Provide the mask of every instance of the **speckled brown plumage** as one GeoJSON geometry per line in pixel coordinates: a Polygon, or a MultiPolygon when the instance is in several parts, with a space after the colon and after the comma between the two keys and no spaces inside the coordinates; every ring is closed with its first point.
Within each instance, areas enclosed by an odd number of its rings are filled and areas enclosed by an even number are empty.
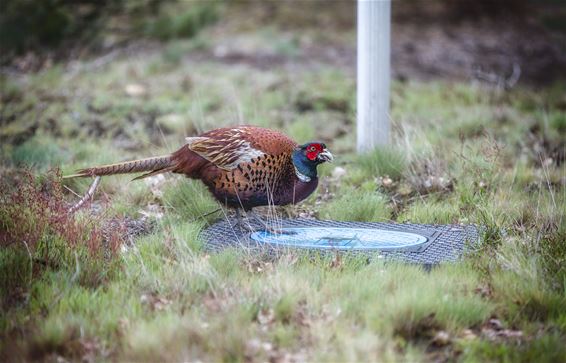
{"type": "Polygon", "coordinates": [[[234,151],[231,147],[233,140],[243,140],[249,143],[250,147],[263,153],[244,162],[238,163],[236,167],[229,169],[222,168],[217,164],[210,163],[206,158],[191,149],[192,144],[180,149],[173,154],[173,159],[178,161],[178,167],[172,172],[184,174],[192,178],[199,179],[205,183],[216,198],[222,203],[232,207],[240,207],[247,209],[262,205],[284,205],[298,202],[306,197],[306,190],[316,189],[317,179],[311,181],[308,187],[304,186],[295,175],[291,154],[297,146],[296,142],[280,132],[262,128],[249,126],[243,126],[236,128],[215,129],[200,136],[216,141],[214,145],[222,145],[221,154],[228,155],[227,162],[231,161],[235,158],[234,151]]]}
{"type": "MultiPolygon", "coordinates": [[[[88,176],[135,172],[148,172],[140,177],[166,172],[171,172],[183,174],[190,178],[201,180],[219,202],[228,206],[248,210],[256,206],[269,205],[284,205],[299,202],[312,193],[317,187],[316,166],[321,162],[317,159],[305,160],[313,165],[315,175],[299,177],[297,167],[294,162],[293,155],[301,151],[301,147],[295,142],[281,132],[253,126],[237,126],[239,127],[215,129],[195,137],[189,137],[185,145],[170,155],[166,156],[85,169],[73,176],[88,176]]],[[[321,146],[309,146],[316,156],[326,150],[321,146]]]]}

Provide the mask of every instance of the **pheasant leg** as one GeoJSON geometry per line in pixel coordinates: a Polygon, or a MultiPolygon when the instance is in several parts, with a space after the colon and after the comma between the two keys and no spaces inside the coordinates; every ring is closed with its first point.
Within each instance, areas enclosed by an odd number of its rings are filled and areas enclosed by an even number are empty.
{"type": "Polygon", "coordinates": [[[271,226],[267,223],[258,215],[252,210],[250,213],[253,219],[261,224],[266,231],[271,233],[274,234],[286,234],[290,235],[292,234],[296,234],[296,232],[292,232],[286,231],[280,228],[275,228],[271,226]]]}
{"type": "MultiPolygon", "coordinates": [[[[247,232],[253,232],[255,231],[251,224],[243,218],[242,217],[239,207],[235,209],[236,217],[237,221],[233,228],[237,227],[241,230],[247,232]]],[[[247,220],[247,215],[244,210],[244,216],[245,214],[247,220]]]]}

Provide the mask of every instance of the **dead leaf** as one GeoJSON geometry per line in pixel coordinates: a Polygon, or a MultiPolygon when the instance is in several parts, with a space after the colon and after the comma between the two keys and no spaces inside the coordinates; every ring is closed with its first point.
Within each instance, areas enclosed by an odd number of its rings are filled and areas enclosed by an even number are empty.
{"type": "Polygon", "coordinates": [[[257,317],[257,321],[262,325],[268,325],[275,321],[275,315],[273,309],[269,308],[262,308],[258,313],[257,317]]]}
{"type": "Polygon", "coordinates": [[[330,268],[337,269],[341,269],[343,265],[341,254],[337,252],[336,251],[333,259],[330,264],[330,268]]]}
{"type": "Polygon", "coordinates": [[[524,335],[522,331],[518,330],[509,329],[505,329],[501,321],[495,318],[489,320],[482,326],[481,331],[482,336],[491,341],[495,341],[502,342],[522,339],[524,335]]]}
{"type": "Polygon", "coordinates": [[[223,299],[216,297],[214,294],[210,293],[203,298],[203,303],[205,307],[214,312],[219,312],[222,310],[223,304],[223,299]]]}
{"type": "Polygon", "coordinates": [[[392,186],[393,184],[393,180],[388,176],[384,176],[386,177],[380,178],[381,184],[383,187],[388,188],[392,186]]]}
{"type": "Polygon", "coordinates": [[[461,335],[462,339],[467,340],[473,340],[477,338],[477,335],[470,329],[464,329],[461,335]]]}
{"type": "Polygon", "coordinates": [[[117,332],[119,336],[125,336],[128,329],[129,329],[130,325],[129,319],[123,317],[119,319],[118,322],[117,332]]]}
{"type": "Polygon", "coordinates": [[[140,298],[142,304],[148,305],[152,311],[160,311],[164,310],[167,306],[171,304],[171,300],[170,300],[158,295],[157,293],[151,292],[153,293],[146,294],[142,294],[140,298]]]}
{"type": "Polygon", "coordinates": [[[339,166],[338,166],[334,168],[332,172],[332,177],[335,179],[339,179],[346,175],[347,174],[346,169],[343,168],[339,166]]]}
{"type": "Polygon", "coordinates": [[[250,340],[245,343],[245,353],[244,351],[245,356],[249,359],[251,359],[256,356],[259,352],[261,348],[261,342],[259,339],[255,338],[250,340]]]}
{"type": "Polygon", "coordinates": [[[488,321],[488,326],[495,330],[502,330],[503,328],[503,326],[500,320],[493,318],[488,321]]]}
{"type": "Polygon", "coordinates": [[[474,292],[484,298],[488,298],[492,297],[492,292],[491,287],[487,284],[483,285],[481,285],[474,289],[474,292]]]}

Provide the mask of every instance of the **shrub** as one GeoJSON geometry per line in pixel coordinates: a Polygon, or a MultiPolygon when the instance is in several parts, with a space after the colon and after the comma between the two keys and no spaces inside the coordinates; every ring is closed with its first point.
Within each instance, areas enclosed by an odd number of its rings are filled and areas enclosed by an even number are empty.
{"type": "Polygon", "coordinates": [[[4,0],[0,14],[0,48],[10,52],[21,53],[27,50],[42,46],[56,46],[66,39],[82,37],[89,32],[93,34],[95,30],[94,26],[107,9],[111,0],[104,0],[94,5],[92,1],[80,0],[70,2],[53,0],[34,1],[30,0],[4,0]]]}
{"type": "Polygon", "coordinates": [[[116,230],[112,231],[103,230],[100,218],[94,218],[87,222],[79,220],[74,214],[68,213],[68,206],[63,197],[60,173],[53,171],[37,178],[28,172],[22,174],[13,187],[4,185],[3,190],[8,192],[0,196],[0,277],[0,294],[3,298],[0,304],[4,305],[13,299],[14,292],[19,294],[28,287],[33,276],[48,268],[59,269],[68,269],[75,272],[77,281],[88,286],[96,285],[108,275],[113,260],[107,257],[114,255],[122,241],[116,230]]]}
{"type": "Polygon", "coordinates": [[[3,51],[1,57],[5,61],[15,54],[21,54],[29,50],[36,52],[48,47],[59,47],[63,45],[96,46],[100,44],[97,38],[107,26],[111,26],[117,15],[124,28],[124,35],[129,36],[139,36],[140,32],[159,39],[190,38],[197,34],[200,29],[216,20],[218,16],[216,2],[185,2],[177,0],[160,1],[156,0],[128,0],[124,1],[112,0],[78,0],[72,1],[50,0],[35,1],[31,0],[3,0],[0,15],[0,47],[3,51]],[[90,45],[88,41],[95,42],[90,45]]]}
{"type": "Polygon", "coordinates": [[[12,161],[18,166],[34,167],[45,170],[50,167],[54,167],[62,164],[65,159],[65,155],[61,148],[50,139],[46,140],[41,138],[36,137],[31,139],[16,147],[12,153],[12,161]]]}

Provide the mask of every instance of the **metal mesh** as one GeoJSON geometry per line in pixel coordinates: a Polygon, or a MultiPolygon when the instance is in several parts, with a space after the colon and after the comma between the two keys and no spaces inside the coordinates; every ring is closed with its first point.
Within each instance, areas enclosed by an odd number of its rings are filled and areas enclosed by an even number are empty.
{"type": "MultiPolygon", "coordinates": [[[[407,262],[423,264],[436,264],[446,261],[456,261],[462,254],[468,245],[477,243],[479,239],[478,227],[471,225],[435,225],[405,224],[370,222],[352,222],[326,221],[299,219],[286,219],[281,221],[280,226],[284,228],[319,227],[362,228],[375,228],[393,231],[416,233],[427,237],[430,241],[419,250],[393,251],[360,250],[346,253],[361,254],[379,258],[402,260],[407,262]]],[[[204,230],[202,236],[206,250],[217,251],[230,247],[242,247],[261,250],[277,253],[286,250],[298,250],[302,248],[289,248],[261,245],[250,238],[250,232],[244,231],[237,227],[232,227],[236,221],[222,220],[204,230]]],[[[310,248],[307,250],[319,253],[334,253],[337,251],[319,250],[310,248]]],[[[260,225],[252,223],[251,226],[257,230],[263,230],[260,225]]]]}

